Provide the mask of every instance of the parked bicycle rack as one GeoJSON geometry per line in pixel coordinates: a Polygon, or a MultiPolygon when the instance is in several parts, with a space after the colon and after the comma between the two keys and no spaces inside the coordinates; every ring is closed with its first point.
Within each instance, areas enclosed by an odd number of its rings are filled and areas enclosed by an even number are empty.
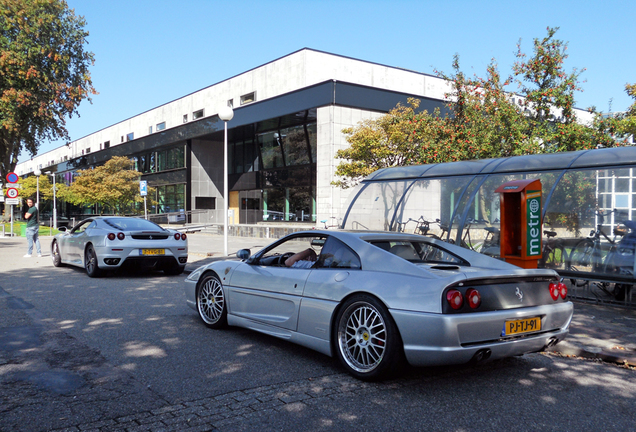
{"type": "Polygon", "coordinates": [[[585,279],[569,279],[568,295],[571,299],[588,302],[633,308],[636,308],[636,304],[633,300],[636,289],[633,284],[626,289],[624,300],[616,300],[614,296],[604,288],[602,284],[613,284],[617,282],[608,280],[587,278],[585,279]],[[583,283],[580,286],[577,282],[577,280],[583,283]]]}

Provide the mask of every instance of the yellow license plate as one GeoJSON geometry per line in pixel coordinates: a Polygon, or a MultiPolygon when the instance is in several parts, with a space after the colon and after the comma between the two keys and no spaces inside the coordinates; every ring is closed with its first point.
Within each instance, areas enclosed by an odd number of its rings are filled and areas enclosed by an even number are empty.
{"type": "Polygon", "coordinates": [[[538,316],[533,318],[524,319],[518,320],[506,321],[504,327],[503,336],[513,335],[526,333],[540,331],[541,329],[541,320],[538,316]]]}
{"type": "Polygon", "coordinates": [[[140,249],[140,255],[164,255],[165,253],[165,249],[140,249]]]}

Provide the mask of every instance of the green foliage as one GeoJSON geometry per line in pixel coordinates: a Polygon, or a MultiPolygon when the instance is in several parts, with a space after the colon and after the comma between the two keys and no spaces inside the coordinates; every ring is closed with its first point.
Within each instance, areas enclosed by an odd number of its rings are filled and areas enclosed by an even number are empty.
{"type": "MultiPolygon", "coordinates": [[[[356,183],[362,178],[376,170],[382,168],[415,164],[420,162],[418,147],[413,145],[413,134],[415,134],[416,124],[425,113],[416,115],[415,111],[419,105],[419,100],[408,99],[409,107],[399,105],[387,114],[377,119],[363,121],[356,127],[343,130],[350,147],[337,152],[337,157],[351,162],[341,163],[336,170],[336,175],[341,178],[333,183],[345,189],[356,183]]],[[[425,136],[425,131],[421,130],[420,134],[425,136]]]]}
{"type": "Polygon", "coordinates": [[[84,29],[85,19],[75,16],[64,0],[0,0],[0,172],[6,173],[14,170],[19,154],[23,148],[32,154],[36,154],[41,141],[68,138],[64,119],[77,113],[77,108],[81,101],[96,93],[93,87],[88,69],[93,63],[93,54],[84,50],[88,33],[84,29]]]}
{"type": "MultiPolygon", "coordinates": [[[[31,198],[37,201],[36,196],[38,188],[38,181],[37,176],[33,175],[23,179],[20,179],[18,183],[20,186],[20,198],[24,200],[31,198]]],[[[39,176],[39,193],[40,201],[53,201],[53,186],[50,177],[46,173],[39,176]]],[[[64,199],[67,192],[67,187],[65,184],[57,182],[56,185],[56,199],[64,199]]]]}
{"type": "MultiPolygon", "coordinates": [[[[87,205],[100,204],[101,209],[116,214],[124,214],[135,211],[135,203],[144,201],[139,192],[139,181],[141,173],[133,169],[133,162],[125,157],[114,157],[105,164],[92,169],[80,170],[69,188],[66,197],[68,201],[78,205],[87,205]]],[[[149,188],[148,193],[150,197],[154,192],[154,188],[149,188]]]]}
{"type": "MultiPolygon", "coordinates": [[[[441,116],[439,111],[432,113],[418,111],[419,100],[409,99],[407,108],[399,105],[387,114],[375,120],[366,120],[355,127],[342,130],[350,147],[337,152],[336,158],[342,159],[336,171],[337,180],[332,183],[344,188],[354,185],[361,179],[380,168],[405,165],[449,162],[463,160],[505,157],[518,155],[570,151],[617,145],[616,134],[634,127],[633,114],[630,122],[622,118],[605,118],[597,113],[593,123],[589,125],[578,123],[573,107],[574,93],[580,89],[578,83],[579,71],[565,72],[562,64],[566,58],[567,43],[554,38],[558,29],[548,28],[546,37],[534,40],[534,54],[528,60],[518,44],[517,61],[513,68],[513,76],[502,78],[494,60],[488,65],[485,78],[466,76],[460,69],[459,56],[454,56],[451,75],[436,71],[437,75],[450,83],[451,91],[446,95],[449,115],[441,116]],[[515,79],[522,94],[518,95],[505,90],[515,79]]],[[[628,91],[633,97],[636,87],[628,86],[628,91]]],[[[636,105],[631,109],[636,113],[636,105]]]]}

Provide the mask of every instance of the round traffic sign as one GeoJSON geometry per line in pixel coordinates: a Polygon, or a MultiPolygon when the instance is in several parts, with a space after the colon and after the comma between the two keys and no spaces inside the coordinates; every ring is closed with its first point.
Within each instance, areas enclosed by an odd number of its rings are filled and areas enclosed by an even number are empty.
{"type": "Polygon", "coordinates": [[[7,197],[10,198],[16,198],[19,196],[19,192],[18,189],[14,188],[8,188],[6,194],[7,197]]]}
{"type": "Polygon", "coordinates": [[[16,173],[12,172],[11,172],[7,174],[6,178],[8,183],[17,183],[19,179],[19,177],[16,173]]]}

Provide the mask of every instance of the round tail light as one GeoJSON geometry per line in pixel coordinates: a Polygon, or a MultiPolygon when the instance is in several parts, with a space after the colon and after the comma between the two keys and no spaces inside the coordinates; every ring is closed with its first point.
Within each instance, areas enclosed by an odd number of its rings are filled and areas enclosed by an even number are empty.
{"type": "Polygon", "coordinates": [[[555,283],[556,282],[551,282],[549,285],[550,294],[554,301],[558,300],[560,293],[560,289],[559,284],[555,283]]]}
{"type": "Polygon", "coordinates": [[[469,288],[466,292],[466,298],[470,307],[474,309],[478,308],[481,304],[481,296],[479,292],[475,289],[473,288],[469,288]]]}
{"type": "Polygon", "coordinates": [[[460,291],[456,290],[449,290],[446,297],[448,302],[452,309],[457,310],[459,310],[463,305],[463,297],[460,291]]]}
{"type": "Polygon", "coordinates": [[[122,232],[120,232],[117,234],[117,238],[120,240],[124,240],[125,236],[126,235],[122,232]]]}
{"type": "Polygon", "coordinates": [[[116,237],[117,236],[113,233],[109,233],[107,236],[107,237],[109,240],[114,241],[116,237]]]}
{"type": "Polygon", "coordinates": [[[181,239],[185,241],[187,237],[185,233],[182,233],[181,235],[181,239]]]}
{"type": "Polygon", "coordinates": [[[181,234],[179,233],[175,233],[174,236],[175,240],[180,240],[181,236],[181,234]]]}
{"type": "Polygon", "coordinates": [[[562,282],[561,281],[558,285],[559,291],[561,298],[565,300],[567,296],[568,289],[566,284],[562,282]]]}

